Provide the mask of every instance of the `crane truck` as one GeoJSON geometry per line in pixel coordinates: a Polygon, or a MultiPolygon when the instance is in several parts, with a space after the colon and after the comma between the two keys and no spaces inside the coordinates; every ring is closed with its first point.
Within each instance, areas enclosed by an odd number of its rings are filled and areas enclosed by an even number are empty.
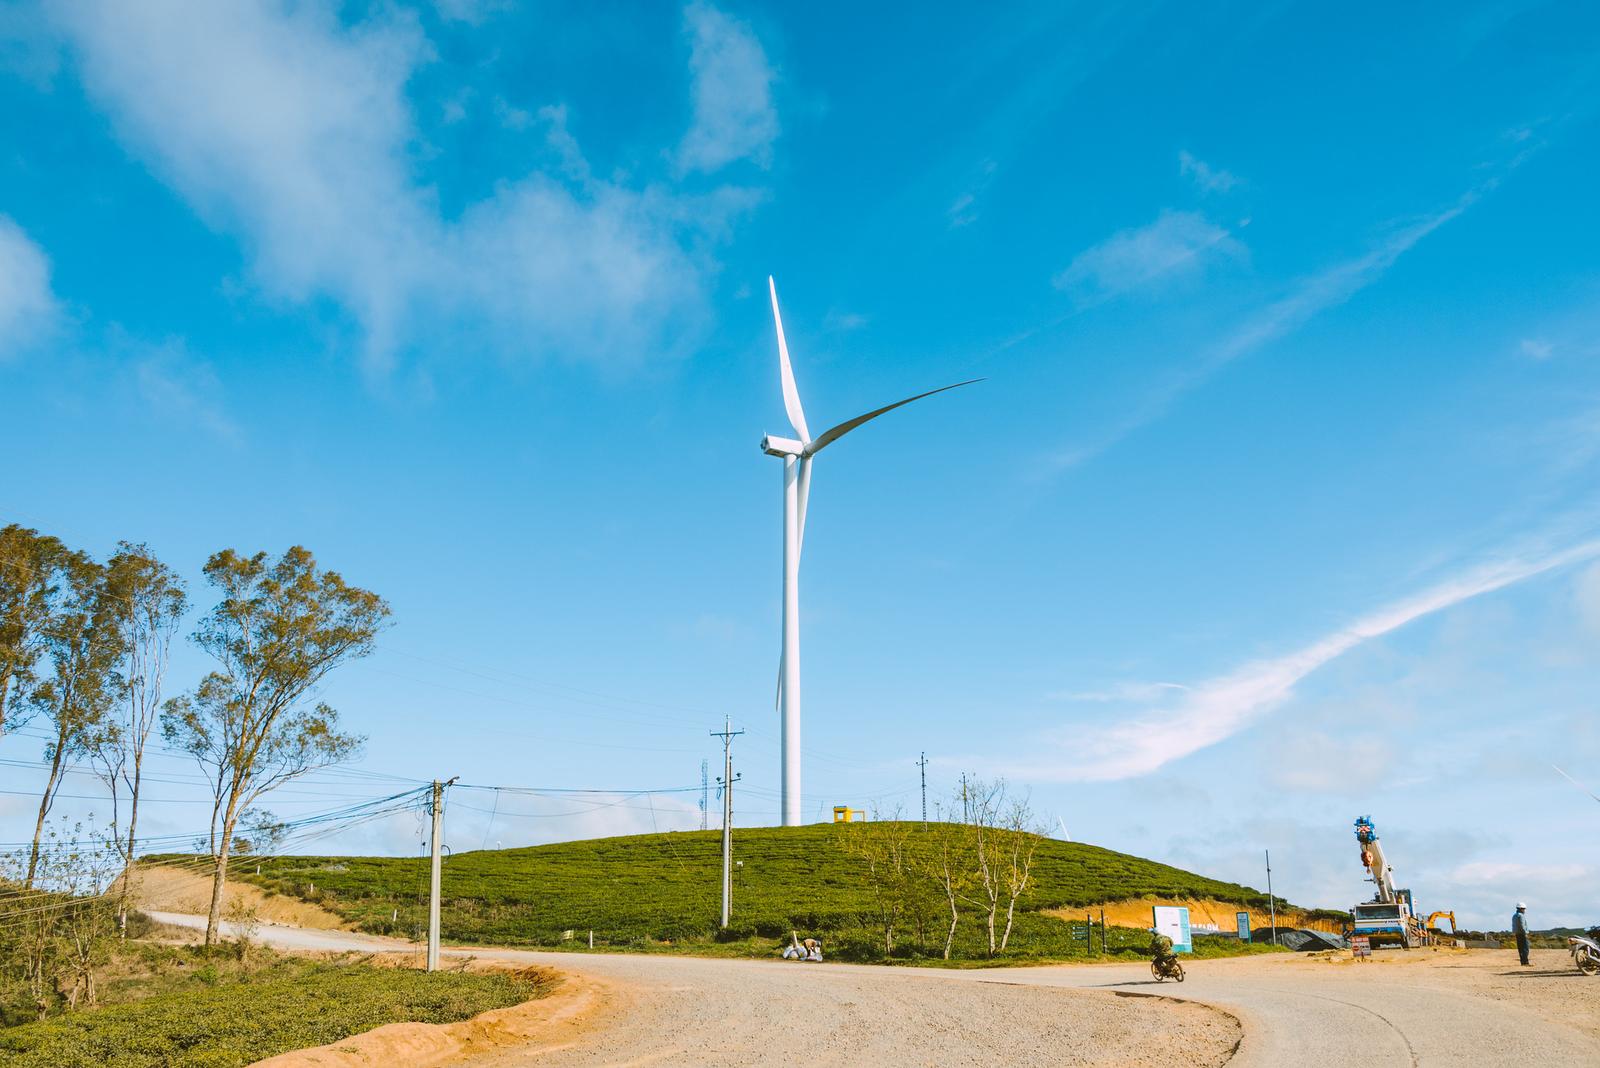
{"type": "Polygon", "coordinates": [[[1431,941],[1426,925],[1416,916],[1410,889],[1395,888],[1392,869],[1387,862],[1371,817],[1364,816],[1355,820],[1355,834],[1360,846],[1362,863],[1376,886],[1376,892],[1371,902],[1352,906],[1352,935],[1368,937],[1370,945],[1397,944],[1407,949],[1431,941]]]}

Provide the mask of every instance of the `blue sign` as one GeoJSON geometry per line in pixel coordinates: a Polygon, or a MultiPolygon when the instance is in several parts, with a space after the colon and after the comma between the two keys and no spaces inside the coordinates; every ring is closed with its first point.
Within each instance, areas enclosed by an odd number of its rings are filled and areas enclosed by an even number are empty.
{"type": "Polygon", "coordinates": [[[1242,943],[1249,943],[1251,938],[1250,933],[1250,913],[1241,911],[1236,914],[1238,937],[1242,943]]]}

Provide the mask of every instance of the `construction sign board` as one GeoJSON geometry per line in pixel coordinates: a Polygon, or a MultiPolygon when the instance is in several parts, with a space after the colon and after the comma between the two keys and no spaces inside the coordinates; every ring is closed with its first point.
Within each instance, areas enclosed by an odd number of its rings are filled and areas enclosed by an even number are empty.
{"type": "Polygon", "coordinates": [[[1371,953],[1370,940],[1368,936],[1354,936],[1349,939],[1353,957],[1359,958],[1364,957],[1370,957],[1371,953]]]}
{"type": "Polygon", "coordinates": [[[1152,910],[1154,930],[1170,938],[1175,952],[1184,953],[1193,952],[1191,928],[1188,907],[1154,906],[1152,910]]]}
{"type": "Polygon", "coordinates": [[[1250,943],[1250,914],[1245,911],[1240,911],[1236,913],[1236,920],[1238,937],[1242,943],[1250,943]]]}

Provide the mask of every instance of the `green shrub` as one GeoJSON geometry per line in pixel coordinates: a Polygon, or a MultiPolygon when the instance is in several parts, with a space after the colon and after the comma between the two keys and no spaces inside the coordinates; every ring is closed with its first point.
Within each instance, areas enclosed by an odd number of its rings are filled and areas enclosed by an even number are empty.
{"type": "Polygon", "coordinates": [[[410,1021],[446,1024],[543,994],[541,982],[507,974],[428,973],[353,965],[288,962],[263,978],[242,974],[223,979],[210,967],[212,985],[155,995],[141,1000],[0,1030],[0,1063],[13,1068],[236,1068],[285,1051],[328,1044],[387,1023],[410,1021]]]}

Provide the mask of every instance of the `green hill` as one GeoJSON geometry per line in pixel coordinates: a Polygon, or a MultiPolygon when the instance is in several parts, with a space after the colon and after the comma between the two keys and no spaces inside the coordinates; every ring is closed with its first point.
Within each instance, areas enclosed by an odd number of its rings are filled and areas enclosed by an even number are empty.
{"type": "MultiPolygon", "coordinates": [[[[846,825],[822,824],[792,828],[736,829],[733,920],[730,931],[719,935],[720,831],[663,833],[454,854],[443,863],[441,927],[446,940],[462,943],[555,946],[594,934],[596,945],[654,948],[685,943],[766,955],[793,930],[822,937],[837,954],[858,958],[882,957],[881,935],[875,931],[874,894],[862,860],[845,848],[846,825]]],[[[1066,923],[1038,911],[1148,896],[1211,899],[1265,908],[1266,896],[1257,890],[1094,846],[1040,838],[1033,887],[1018,903],[1017,927],[1007,957],[1064,957],[1084,952],[1066,923]]],[[[230,874],[276,892],[318,902],[370,932],[415,937],[426,922],[427,859],[414,857],[284,857],[238,863],[230,874]]],[[[895,956],[940,956],[949,914],[935,884],[911,887],[895,956]]],[[[956,957],[987,956],[977,909],[966,906],[956,941],[956,957]]],[[[1112,930],[1111,946],[1145,944],[1147,934],[1112,930]]],[[[926,851],[934,839],[908,824],[910,851],[926,851]]]]}

